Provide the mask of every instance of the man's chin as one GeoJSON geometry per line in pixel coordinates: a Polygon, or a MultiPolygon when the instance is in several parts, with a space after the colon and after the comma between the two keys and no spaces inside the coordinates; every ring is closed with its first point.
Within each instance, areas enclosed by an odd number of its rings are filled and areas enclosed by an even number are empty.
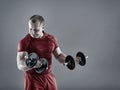
{"type": "Polygon", "coordinates": [[[37,34],[32,35],[33,38],[39,38],[39,35],[37,34]]]}

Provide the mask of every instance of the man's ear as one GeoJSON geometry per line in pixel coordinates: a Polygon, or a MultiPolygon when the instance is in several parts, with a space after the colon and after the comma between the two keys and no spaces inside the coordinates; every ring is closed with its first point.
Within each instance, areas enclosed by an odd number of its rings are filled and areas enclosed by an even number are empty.
{"type": "Polygon", "coordinates": [[[43,31],[45,29],[45,25],[43,25],[42,27],[43,31]]]}

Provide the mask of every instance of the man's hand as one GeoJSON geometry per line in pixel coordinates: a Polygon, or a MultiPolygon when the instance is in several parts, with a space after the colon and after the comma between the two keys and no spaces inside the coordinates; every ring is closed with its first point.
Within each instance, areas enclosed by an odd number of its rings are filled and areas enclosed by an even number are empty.
{"type": "Polygon", "coordinates": [[[35,66],[32,68],[38,68],[42,66],[42,64],[40,60],[37,60],[37,62],[35,66]]]}

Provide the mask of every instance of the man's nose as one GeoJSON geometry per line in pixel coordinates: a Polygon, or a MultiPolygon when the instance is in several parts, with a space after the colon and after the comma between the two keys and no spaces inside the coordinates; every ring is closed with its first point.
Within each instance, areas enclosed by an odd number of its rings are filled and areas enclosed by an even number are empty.
{"type": "Polygon", "coordinates": [[[35,32],[39,30],[36,29],[33,29],[35,32]]]}

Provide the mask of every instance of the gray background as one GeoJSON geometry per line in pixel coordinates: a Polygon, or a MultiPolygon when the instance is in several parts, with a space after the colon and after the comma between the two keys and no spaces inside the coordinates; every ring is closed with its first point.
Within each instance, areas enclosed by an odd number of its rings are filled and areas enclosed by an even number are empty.
{"type": "Polygon", "coordinates": [[[58,88],[60,90],[116,90],[120,90],[120,59],[119,61],[120,51],[120,0],[0,0],[0,59],[0,90],[23,90],[23,72],[18,70],[16,63],[17,45],[19,40],[25,36],[28,32],[28,24],[27,22],[30,16],[34,14],[39,14],[45,17],[46,23],[45,31],[57,37],[59,42],[59,45],[64,53],[67,54],[75,55],[77,51],[82,51],[89,56],[86,66],[82,67],[76,64],[76,69],[73,71],[68,70],[67,68],[60,64],[53,57],[53,64],[52,68],[57,80],[58,88]]]}

